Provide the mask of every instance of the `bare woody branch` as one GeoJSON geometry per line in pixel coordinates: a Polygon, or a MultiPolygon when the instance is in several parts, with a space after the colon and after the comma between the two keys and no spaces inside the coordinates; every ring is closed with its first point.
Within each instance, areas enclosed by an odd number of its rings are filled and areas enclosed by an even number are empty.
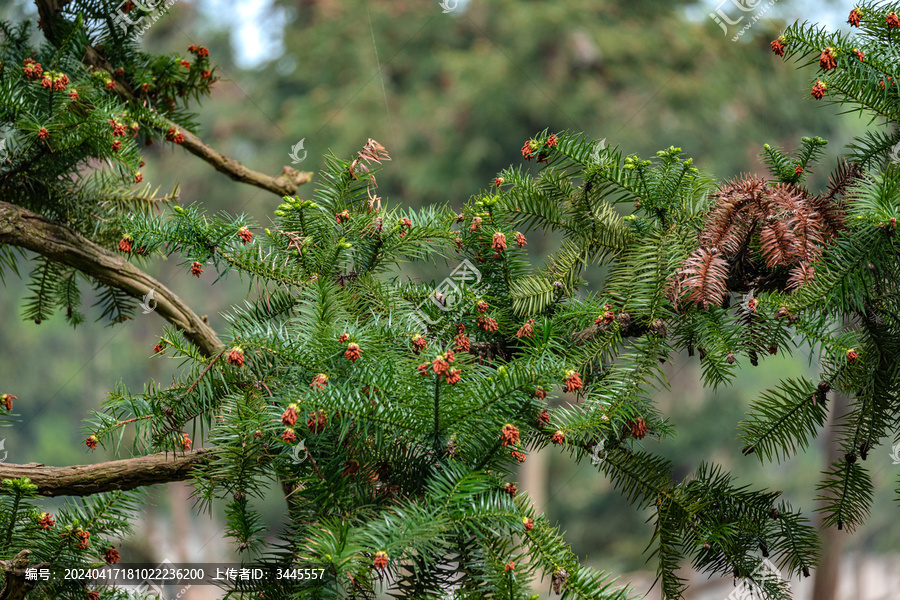
{"type": "Polygon", "coordinates": [[[51,563],[45,563],[30,564],[31,550],[22,550],[13,558],[9,560],[0,560],[0,570],[4,575],[5,584],[0,590],[0,600],[24,600],[29,592],[37,585],[38,581],[27,577],[26,571],[30,568],[39,569],[49,567],[51,563]]]}
{"type": "Polygon", "coordinates": [[[187,480],[196,466],[205,461],[208,450],[199,449],[177,454],[163,452],[130,459],[124,459],[88,465],[55,467],[34,463],[21,465],[0,463],[0,479],[15,479],[26,477],[38,488],[37,494],[48,497],[63,496],[85,496],[117,490],[126,491],[149,485],[187,480]]]}
{"type": "MultiPolygon", "coordinates": [[[[284,165],[282,174],[273,177],[250,169],[239,162],[225,156],[206,144],[197,136],[171,121],[167,120],[167,124],[178,129],[184,135],[183,148],[206,162],[218,171],[227,175],[233,180],[251,185],[271,192],[279,196],[291,196],[295,194],[298,187],[310,181],[313,173],[299,171],[284,165]]],[[[35,0],[41,20],[41,27],[48,40],[55,43],[60,37],[60,13],[70,0],[35,0]]],[[[136,103],[140,101],[129,86],[115,77],[113,68],[105,56],[92,46],[85,45],[83,63],[93,68],[106,71],[116,79],[116,91],[129,101],[136,103]]]]}
{"type": "Polygon", "coordinates": [[[294,195],[299,186],[309,182],[312,176],[311,172],[301,172],[287,166],[283,166],[283,172],[279,177],[274,177],[248,169],[242,164],[219,153],[206,144],[195,135],[172,123],[184,135],[183,147],[212,166],[218,171],[227,175],[234,180],[251,185],[272,192],[280,197],[294,195]]]}
{"type": "Polygon", "coordinates": [[[36,213],[0,200],[0,243],[28,249],[60,263],[70,266],[103,283],[120,289],[137,298],[142,298],[152,290],[157,304],[156,312],[183,332],[186,338],[196,345],[207,357],[216,354],[223,346],[217,335],[204,319],[196,314],[175,294],[160,282],[120,256],[105,249],[63,225],[55,223],[36,213]]]}

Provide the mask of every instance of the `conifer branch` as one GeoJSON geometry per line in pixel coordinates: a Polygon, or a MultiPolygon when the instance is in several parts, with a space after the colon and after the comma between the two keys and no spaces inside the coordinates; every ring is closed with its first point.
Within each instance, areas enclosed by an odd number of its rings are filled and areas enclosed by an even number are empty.
{"type": "MultiPolygon", "coordinates": [[[[176,128],[183,136],[182,146],[187,150],[233,180],[252,185],[271,192],[281,197],[294,195],[299,186],[309,182],[312,176],[312,172],[302,172],[285,165],[281,174],[275,177],[249,169],[239,162],[227,157],[206,144],[197,136],[171,120],[161,119],[167,126],[176,128]]],[[[55,44],[59,44],[61,31],[58,25],[61,18],[61,12],[69,0],[36,0],[43,31],[48,40],[55,44]]],[[[83,49],[83,62],[94,69],[106,71],[112,76],[115,70],[104,55],[91,45],[87,43],[83,49]]],[[[137,104],[141,103],[128,84],[116,78],[116,91],[130,102],[137,104]]]]}
{"type": "Polygon", "coordinates": [[[137,298],[142,298],[152,291],[157,304],[156,311],[165,319],[183,331],[186,338],[195,344],[206,356],[212,356],[222,348],[222,342],[204,319],[195,313],[176,295],[164,285],[125,259],[103,248],[67,227],[53,222],[41,215],[9,203],[0,201],[0,243],[7,244],[30,250],[50,259],[75,268],[98,281],[123,291],[137,298]]]}
{"type": "Polygon", "coordinates": [[[65,496],[87,496],[117,490],[130,490],[149,485],[189,480],[193,468],[204,461],[208,449],[198,449],[181,454],[162,452],[129,459],[124,459],[88,465],[56,467],[33,463],[23,465],[0,463],[0,480],[27,477],[37,488],[37,494],[48,497],[65,496]]]}

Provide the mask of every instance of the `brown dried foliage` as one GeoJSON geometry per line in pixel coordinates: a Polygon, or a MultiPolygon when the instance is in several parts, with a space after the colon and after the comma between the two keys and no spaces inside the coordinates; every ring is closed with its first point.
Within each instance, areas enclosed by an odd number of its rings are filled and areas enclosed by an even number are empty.
{"type": "Polygon", "coordinates": [[[792,290],[814,279],[816,262],[824,249],[844,227],[844,213],[839,201],[853,181],[861,176],[859,165],[844,163],[831,177],[828,191],[816,197],[797,185],[786,183],[771,185],[760,177],[746,176],[725,182],[713,196],[714,204],[699,235],[698,246],[671,280],[668,295],[678,309],[678,302],[687,302],[708,310],[710,305],[721,306],[730,291],[744,292],[754,289],[792,290]]]}

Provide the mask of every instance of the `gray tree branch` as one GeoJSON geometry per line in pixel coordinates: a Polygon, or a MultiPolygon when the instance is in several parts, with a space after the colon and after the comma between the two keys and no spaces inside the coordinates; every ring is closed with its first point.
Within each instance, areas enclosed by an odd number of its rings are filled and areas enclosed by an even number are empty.
{"type": "Polygon", "coordinates": [[[210,356],[221,350],[223,345],[213,329],[172,291],[123,257],[103,248],[64,225],[55,223],[41,215],[7,202],[0,201],[0,243],[28,249],[60,263],[73,267],[98,281],[120,289],[137,298],[142,298],[152,290],[157,304],[156,312],[183,332],[186,338],[195,344],[205,355],[210,356]]]}
{"type": "Polygon", "coordinates": [[[23,465],[0,463],[0,479],[15,479],[26,477],[38,488],[37,494],[48,497],[63,496],[84,496],[118,490],[130,490],[149,485],[188,480],[193,468],[205,460],[206,448],[181,453],[170,453],[164,452],[128,459],[124,459],[88,465],[56,467],[33,463],[23,465]]]}

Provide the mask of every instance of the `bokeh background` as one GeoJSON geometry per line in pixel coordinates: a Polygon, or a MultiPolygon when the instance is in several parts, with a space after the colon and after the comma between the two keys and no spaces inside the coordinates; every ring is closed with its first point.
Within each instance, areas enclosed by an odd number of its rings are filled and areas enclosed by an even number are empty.
{"type": "MultiPolygon", "coordinates": [[[[793,149],[804,135],[829,139],[828,157],[811,176],[810,188],[821,188],[849,140],[874,123],[810,97],[815,67],[785,64],[770,52],[769,43],[787,23],[803,19],[841,28],[853,1],[727,0],[723,3],[686,0],[444,0],[448,12],[435,0],[178,0],[142,38],[146,51],[183,54],[191,43],[208,47],[221,79],[199,109],[204,141],[257,170],[277,174],[301,139],[306,156],[297,169],[316,171],[327,153],[350,158],[371,136],[386,146],[393,159],[378,177],[380,195],[414,207],[437,203],[458,208],[506,166],[521,163],[522,142],[544,128],[581,132],[645,157],[671,145],[681,147],[700,168],[722,179],[764,170],[757,156],[764,143],[793,149]],[[722,29],[709,14],[718,11],[743,22],[722,29]],[[761,9],[765,13],[735,41],[731,40],[761,9]]],[[[60,316],[37,325],[22,318],[21,300],[28,296],[28,263],[22,262],[22,277],[7,276],[0,300],[0,391],[16,394],[20,424],[0,431],[10,462],[67,465],[98,461],[113,455],[86,450],[81,420],[118,384],[139,391],[149,380],[168,382],[179,365],[150,355],[165,322],[153,313],[114,327],[90,319],[73,332],[60,316]]],[[[713,392],[700,387],[698,361],[684,356],[668,365],[671,390],[660,395],[660,406],[676,426],[677,438],[647,445],[671,458],[682,477],[704,460],[716,461],[750,485],[783,490],[787,499],[814,517],[816,484],[827,453],[827,437],[803,455],[779,465],[761,466],[754,457],[742,457],[736,427],[751,398],[783,377],[815,374],[818,365],[805,347],[742,370],[735,386],[713,392]]],[[[591,565],[619,574],[640,593],[659,598],[647,550],[653,528],[588,464],[577,465],[551,449],[530,458],[519,484],[564,528],[575,552],[591,565]]],[[[818,591],[814,599],[900,599],[900,525],[891,489],[900,468],[883,449],[869,459],[877,491],[871,518],[856,533],[831,532],[825,542],[839,557],[829,569],[841,579],[830,597],[818,591]]],[[[121,551],[125,561],[238,561],[237,548],[225,539],[220,515],[195,512],[187,484],[174,484],[150,491],[147,509],[121,551]]],[[[146,150],[144,179],[166,191],[180,183],[182,202],[251,215],[263,224],[279,202],[272,194],[233,182],[180,149],[160,144],[146,150]]],[[[227,333],[221,313],[253,291],[236,279],[213,282],[212,271],[195,280],[178,259],[149,264],[146,268],[227,333]]],[[[726,598],[734,582],[691,575],[690,599],[726,598]]],[[[3,0],[0,19],[38,19],[32,4],[23,0],[3,0]]],[[[453,265],[412,265],[399,276],[441,281],[453,265]]],[[[283,523],[284,501],[275,489],[262,505],[273,532],[283,523]]],[[[553,242],[529,235],[529,247],[538,261],[553,242]]],[[[221,597],[214,588],[191,588],[183,600],[221,597]]],[[[797,598],[813,598],[812,581],[796,582],[797,598]]],[[[548,598],[549,581],[543,581],[534,592],[548,598]]],[[[300,197],[311,197],[314,182],[299,189],[300,197]]],[[[588,277],[596,285],[604,275],[599,270],[588,277]]]]}

